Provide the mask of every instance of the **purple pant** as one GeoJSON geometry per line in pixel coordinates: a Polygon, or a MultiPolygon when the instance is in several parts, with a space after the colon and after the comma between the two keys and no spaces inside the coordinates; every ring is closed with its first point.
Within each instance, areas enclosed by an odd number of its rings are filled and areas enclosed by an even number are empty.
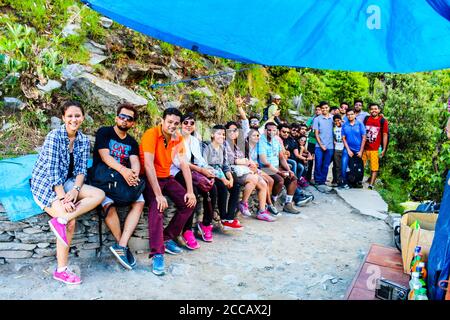
{"type": "Polygon", "coordinates": [[[150,255],[152,256],[156,254],[164,254],[165,251],[164,242],[171,239],[175,239],[181,232],[186,222],[193,213],[194,208],[188,208],[184,200],[184,197],[187,191],[171,176],[167,178],[158,178],[158,182],[163,195],[168,197],[176,204],[177,211],[167,226],[163,231],[163,213],[159,212],[155,195],[148,180],[147,181],[147,185],[144,191],[149,206],[148,219],[150,250],[151,250],[150,255]]]}

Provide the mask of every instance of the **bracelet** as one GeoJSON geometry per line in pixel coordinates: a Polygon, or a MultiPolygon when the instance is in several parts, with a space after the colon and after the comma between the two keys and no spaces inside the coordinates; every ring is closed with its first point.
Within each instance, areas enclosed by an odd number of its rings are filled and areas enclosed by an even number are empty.
{"type": "Polygon", "coordinates": [[[59,199],[60,201],[64,200],[64,197],[63,197],[59,199]]]}

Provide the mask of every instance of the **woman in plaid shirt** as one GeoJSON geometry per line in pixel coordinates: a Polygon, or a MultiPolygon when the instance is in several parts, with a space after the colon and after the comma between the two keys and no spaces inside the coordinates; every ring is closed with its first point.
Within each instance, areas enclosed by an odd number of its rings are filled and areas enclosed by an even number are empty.
{"type": "Polygon", "coordinates": [[[62,107],[62,119],[64,123],[60,128],[52,130],[47,136],[41,150],[37,161],[32,172],[31,189],[34,199],[39,206],[53,218],[48,222],[51,229],[55,234],[57,238],[56,246],[58,267],[53,274],[53,279],[69,284],[78,284],[82,282],[79,277],[67,269],[69,249],[75,228],[76,217],[81,215],[93,209],[99,205],[105,196],[104,192],[97,188],[83,184],[87,171],[87,165],[90,149],[90,142],[87,136],[78,131],[84,119],[84,110],[78,102],[68,101],[62,107]]]}

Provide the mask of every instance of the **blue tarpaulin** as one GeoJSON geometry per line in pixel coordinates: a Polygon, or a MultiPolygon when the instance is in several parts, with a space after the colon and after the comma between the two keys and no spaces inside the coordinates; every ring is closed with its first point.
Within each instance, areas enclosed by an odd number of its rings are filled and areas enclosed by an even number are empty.
{"type": "Polygon", "coordinates": [[[155,38],[202,53],[256,64],[354,71],[405,73],[450,68],[450,0],[320,0],[291,0],[279,1],[235,0],[221,1],[199,0],[144,1],[136,0],[90,0],[85,2],[94,10],[128,27],[155,38]]]}

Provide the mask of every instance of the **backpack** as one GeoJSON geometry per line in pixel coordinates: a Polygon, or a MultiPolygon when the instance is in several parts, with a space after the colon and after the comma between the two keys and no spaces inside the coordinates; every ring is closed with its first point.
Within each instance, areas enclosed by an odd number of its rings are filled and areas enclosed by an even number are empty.
{"type": "Polygon", "coordinates": [[[350,186],[355,186],[359,183],[362,182],[364,173],[364,168],[362,159],[355,155],[349,159],[348,166],[349,172],[347,172],[347,179],[350,186]]]}
{"type": "MultiPolygon", "coordinates": [[[[386,121],[384,117],[381,117],[380,122],[381,129],[380,131],[383,138],[384,126],[386,122],[386,121]]],[[[386,152],[390,141],[390,131],[388,126],[388,134],[386,148],[385,152],[386,152]]],[[[363,121],[364,126],[366,126],[366,124],[370,116],[366,116],[363,121]]],[[[383,143],[381,139],[381,147],[383,143]]]]}
{"type": "Polygon", "coordinates": [[[266,122],[267,121],[269,117],[268,116],[268,111],[270,106],[266,106],[268,107],[264,108],[263,113],[262,122],[266,122]]]}

